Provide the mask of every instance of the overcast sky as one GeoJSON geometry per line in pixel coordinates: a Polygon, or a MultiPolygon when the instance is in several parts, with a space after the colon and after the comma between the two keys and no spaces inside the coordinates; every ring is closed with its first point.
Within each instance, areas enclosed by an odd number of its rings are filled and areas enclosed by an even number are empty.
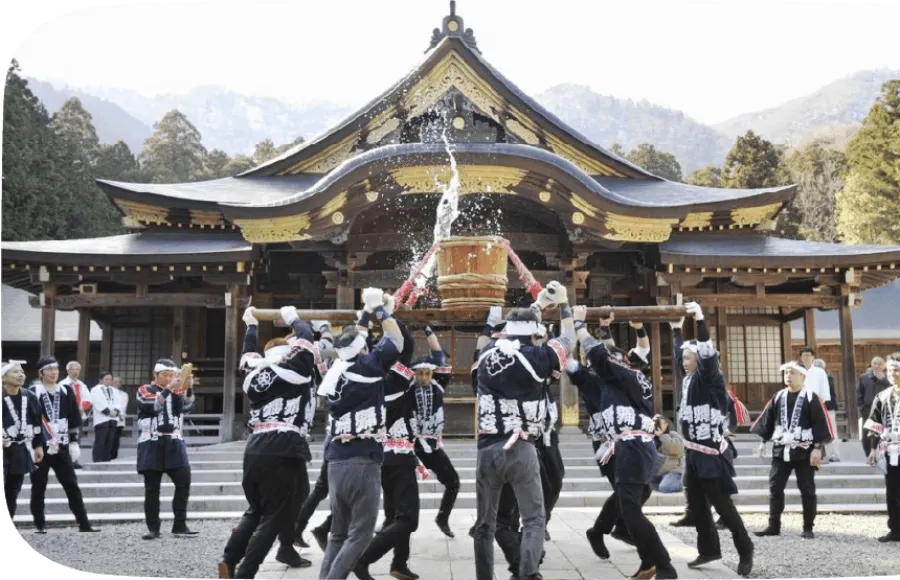
{"type": "MultiPolygon", "coordinates": [[[[508,78],[533,95],[561,82],[584,84],[602,94],[639,99],[682,110],[702,122],[713,123],[740,113],[766,108],[813,91],[831,81],[863,68],[900,68],[898,33],[900,1],[869,2],[632,0],[612,2],[605,0],[458,0],[458,12],[467,27],[473,28],[482,54],[508,78]]],[[[36,30],[15,54],[27,75],[77,86],[125,87],[149,94],[186,91],[197,85],[221,85],[243,93],[298,101],[326,100],[353,105],[363,104],[399,79],[422,58],[433,29],[449,11],[448,0],[337,0],[272,2],[258,1],[161,3],[96,7],[57,18],[36,30]]]]}

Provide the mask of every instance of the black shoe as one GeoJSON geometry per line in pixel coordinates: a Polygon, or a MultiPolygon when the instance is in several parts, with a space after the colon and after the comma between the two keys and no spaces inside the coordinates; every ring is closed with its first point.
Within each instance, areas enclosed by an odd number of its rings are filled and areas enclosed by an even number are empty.
{"type": "Polygon", "coordinates": [[[737,568],[737,572],[739,576],[745,577],[749,576],[753,568],[753,552],[751,549],[750,553],[740,557],[739,563],[737,568]]]}
{"type": "Polygon", "coordinates": [[[161,538],[161,536],[160,532],[156,531],[150,531],[142,536],[143,541],[144,540],[153,540],[161,538]]]}
{"type": "Polygon", "coordinates": [[[353,571],[354,575],[356,575],[359,580],[376,580],[370,574],[368,570],[368,565],[358,564],[353,571]]]}
{"type": "Polygon", "coordinates": [[[276,554],[276,561],[286,565],[291,568],[306,568],[312,565],[311,561],[301,557],[299,553],[290,545],[281,544],[276,554]]]}
{"type": "Polygon", "coordinates": [[[685,516],[680,519],[671,523],[670,522],[670,526],[675,527],[695,527],[695,524],[692,518],[688,516],[685,516]]]}
{"type": "Polygon", "coordinates": [[[587,538],[592,549],[597,556],[602,559],[609,559],[610,554],[604,543],[603,535],[592,528],[586,531],[587,538]]]}
{"type": "Polygon", "coordinates": [[[84,533],[93,533],[100,532],[100,529],[89,525],[85,527],[80,527],[78,531],[84,533]]]}
{"type": "Polygon", "coordinates": [[[234,566],[228,563],[224,559],[218,563],[218,579],[233,579],[235,574],[234,566]]]}
{"type": "Polygon", "coordinates": [[[655,569],[656,573],[655,575],[656,579],[661,580],[674,580],[678,578],[677,572],[670,562],[669,564],[662,566],[657,566],[655,569]]]}
{"type": "Polygon", "coordinates": [[[765,529],[761,531],[753,532],[757,537],[776,536],[780,536],[780,529],[770,526],[765,529]]]}
{"type": "Polygon", "coordinates": [[[812,530],[804,530],[801,534],[801,538],[806,539],[814,539],[814,534],[812,530]]]}
{"type": "Polygon", "coordinates": [[[191,530],[187,526],[183,526],[179,527],[173,527],[171,534],[182,537],[194,537],[200,534],[198,533],[200,532],[191,530]]]}
{"type": "Polygon", "coordinates": [[[716,561],[721,559],[721,554],[708,556],[699,555],[696,559],[688,563],[687,566],[690,568],[696,568],[704,565],[711,562],[716,561]]]}
{"type": "Polygon", "coordinates": [[[474,526],[473,526],[469,529],[468,534],[469,536],[474,539],[475,537],[475,531],[476,527],[474,526]]]}
{"type": "Polygon", "coordinates": [[[83,466],[78,462],[74,462],[73,464],[73,468],[76,469],[83,469],[83,466]]]}
{"type": "Polygon", "coordinates": [[[35,530],[34,534],[47,534],[47,528],[42,526],[38,526],[35,530]]]}
{"type": "Polygon", "coordinates": [[[890,532],[886,535],[878,538],[878,542],[884,543],[893,542],[900,542],[900,532],[890,532]]]}
{"type": "Polygon", "coordinates": [[[551,537],[548,530],[545,529],[545,542],[551,541],[551,537]]]}
{"type": "Polygon", "coordinates": [[[451,538],[455,538],[455,535],[450,528],[447,520],[438,517],[435,521],[438,527],[447,537],[451,538]]]}
{"type": "Polygon", "coordinates": [[[294,538],[294,545],[301,548],[308,549],[310,546],[304,539],[302,536],[302,531],[294,538]]]}
{"type": "Polygon", "coordinates": [[[323,552],[326,550],[328,541],[328,531],[318,527],[313,529],[311,533],[313,537],[317,544],[323,552]]]}
{"type": "Polygon", "coordinates": [[[657,570],[655,566],[651,566],[647,568],[640,567],[630,578],[633,580],[652,580],[656,576],[657,570]]]}
{"type": "Polygon", "coordinates": [[[393,578],[400,580],[419,580],[420,576],[409,570],[407,564],[402,566],[392,567],[390,574],[393,578]]]}
{"type": "Polygon", "coordinates": [[[620,541],[630,546],[636,546],[635,542],[627,533],[619,530],[614,530],[610,535],[611,537],[620,541]]]}

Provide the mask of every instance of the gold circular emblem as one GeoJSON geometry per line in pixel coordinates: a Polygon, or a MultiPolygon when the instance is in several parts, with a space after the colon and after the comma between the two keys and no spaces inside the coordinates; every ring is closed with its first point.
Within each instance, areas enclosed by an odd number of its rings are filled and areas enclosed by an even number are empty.
{"type": "Polygon", "coordinates": [[[341,211],[336,211],[332,216],[332,222],[337,225],[339,225],[343,223],[345,218],[341,211]]]}
{"type": "Polygon", "coordinates": [[[584,214],[580,212],[575,212],[572,216],[572,220],[574,224],[579,225],[583,224],[585,219],[584,214]]]}
{"type": "Polygon", "coordinates": [[[377,191],[367,191],[365,194],[367,199],[369,202],[373,202],[377,200],[379,196],[379,192],[377,191]]]}
{"type": "Polygon", "coordinates": [[[448,28],[451,32],[455,32],[458,30],[459,26],[458,22],[454,20],[452,20],[448,22],[448,28]]]}
{"type": "Polygon", "coordinates": [[[458,130],[462,130],[465,126],[465,119],[462,117],[458,116],[453,119],[452,124],[454,128],[458,130]]]}
{"type": "Polygon", "coordinates": [[[550,201],[551,197],[551,193],[548,191],[541,191],[539,195],[540,200],[545,203],[550,201]]]}

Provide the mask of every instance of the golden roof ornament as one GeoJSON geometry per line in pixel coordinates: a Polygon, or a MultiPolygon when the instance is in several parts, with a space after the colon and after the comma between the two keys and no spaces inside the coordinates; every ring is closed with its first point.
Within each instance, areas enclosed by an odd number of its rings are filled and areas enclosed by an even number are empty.
{"type": "Polygon", "coordinates": [[[450,14],[443,19],[442,25],[442,29],[434,28],[430,45],[427,51],[435,48],[445,37],[454,36],[459,38],[470,48],[480,54],[472,28],[465,29],[463,19],[456,14],[456,0],[450,0],[450,14]]]}

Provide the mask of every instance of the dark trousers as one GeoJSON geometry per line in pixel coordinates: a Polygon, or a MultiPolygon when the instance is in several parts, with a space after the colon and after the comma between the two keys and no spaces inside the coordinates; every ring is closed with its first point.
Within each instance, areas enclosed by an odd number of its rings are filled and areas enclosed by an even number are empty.
{"type": "Polygon", "coordinates": [[[614,495],[618,498],[618,510],[632,539],[635,543],[641,562],[641,569],[655,565],[658,569],[671,567],[671,559],[654,526],[643,513],[642,506],[648,496],[647,491],[650,485],[630,483],[616,483],[614,495]]]}
{"type": "Polygon", "coordinates": [[[459,477],[450,459],[444,450],[432,445],[432,453],[425,453],[421,446],[417,441],[416,446],[416,454],[426,468],[434,472],[438,480],[445,487],[436,519],[444,522],[448,521],[451,512],[455,504],[460,487],[459,477]]]}
{"type": "Polygon", "coordinates": [[[62,446],[57,454],[51,455],[46,452],[42,461],[31,474],[31,482],[32,486],[30,507],[35,526],[39,528],[46,528],[45,509],[45,496],[49,475],[49,470],[52,468],[67,497],[69,507],[80,527],[86,528],[90,526],[81,491],[78,485],[75,471],[67,446],[62,446]]]}
{"type": "Polygon", "coordinates": [[[188,465],[180,468],[161,471],[146,471],[142,472],[144,480],[145,492],[144,510],[147,527],[152,532],[160,532],[160,494],[162,475],[167,474],[175,487],[172,504],[172,508],[174,517],[173,530],[179,529],[186,526],[188,500],[190,491],[191,475],[191,470],[188,465]]]}
{"type": "Polygon", "coordinates": [[[555,431],[551,433],[551,442],[550,446],[538,445],[537,447],[541,468],[541,474],[542,490],[544,494],[544,499],[546,519],[549,523],[552,511],[559,498],[563,485],[565,469],[558,444],[558,436],[555,431]]]}
{"type": "Polygon", "coordinates": [[[233,566],[240,562],[234,573],[237,578],[253,578],[277,538],[288,532],[287,546],[292,544],[293,530],[292,506],[296,504],[298,491],[302,493],[302,482],[309,488],[306,462],[298,458],[276,457],[261,458],[249,469],[245,468],[242,484],[249,506],[224,549],[224,560],[233,566]]]}
{"type": "Polygon", "coordinates": [[[374,537],[368,547],[360,558],[359,564],[367,566],[377,561],[389,551],[393,550],[391,570],[405,567],[409,560],[411,535],[418,527],[420,503],[415,465],[384,465],[381,469],[382,477],[383,505],[385,520],[381,530],[374,537]]]}
{"type": "Polygon", "coordinates": [[[107,421],[94,427],[94,439],[92,447],[92,460],[94,463],[107,462],[113,460],[113,448],[115,444],[116,421],[107,421]]]}
{"type": "Polygon", "coordinates": [[[752,552],[753,546],[749,535],[728,491],[720,478],[698,478],[689,470],[687,476],[687,491],[691,513],[697,532],[697,546],[699,555],[706,557],[718,557],[721,553],[721,549],[718,531],[714,523],[710,507],[714,507],[723,523],[731,532],[735,546],[740,556],[747,556],[752,552]]]}
{"type": "MultiPolygon", "coordinates": [[[[310,519],[318,506],[328,495],[328,461],[323,461],[321,465],[318,478],[314,486],[311,491],[303,502],[298,514],[294,527],[294,537],[300,539],[308,524],[310,519]]],[[[324,529],[330,529],[330,516],[326,519],[327,527],[323,524],[324,529]]]]}
{"type": "Polygon", "coordinates": [[[502,487],[497,513],[495,539],[509,565],[508,570],[514,575],[518,574],[520,566],[521,540],[520,515],[514,491],[511,485],[507,483],[502,487]]]}
{"type": "Polygon", "coordinates": [[[886,496],[888,511],[888,526],[890,531],[896,534],[900,534],[900,466],[894,466],[888,465],[887,472],[885,476],[886,492],[886,496]]]}
{"type": "Polygon", "coordinates": [[[117,426],[115,430],[111,452],[111,458],[115,460],[118,456],[118,453],[120,445],[120,441],[124,430],[124,426],[117,426]]]}
{"type": "Polygon", "coordinates": [[[785,498],[784,491],[792,470],[795,475],[797,486],[800,491],[803,511],[804,530],[813,530],[817,507],[816,489],[814,478],[816,469],[810,465],[808,456],[800,460],[787,462],[779,457],[773,458],[769,476],[770,490],[770,504],[769,523],[770,527],[780,530],[781,518],[785,505],[785,498]]]}
{"type": "Polygon", "coordinates": [[[10,519],[13,520],[16,512],[17,504],[17,499],[21,490],[24,480],[24,474],[4,474],[4,485],[7,508],[10,515],[10,519]]]}

